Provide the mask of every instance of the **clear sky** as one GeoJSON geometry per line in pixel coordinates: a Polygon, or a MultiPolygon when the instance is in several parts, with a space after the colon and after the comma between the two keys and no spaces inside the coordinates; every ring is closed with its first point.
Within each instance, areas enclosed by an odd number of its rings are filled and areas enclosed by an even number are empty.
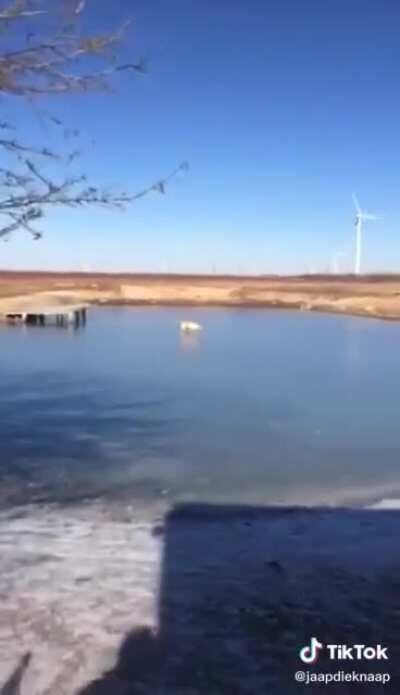
{"type": "Polygon", "coordinates": [[[183,160],[189,161],[190,171],[169,185],[166,196],[151,195],[124,213],[57,210],[47,218],[45,239],[35,243],[21,233],[0,247],[0,267],[15,268],[193,272],[286,272],[325,271],[332,266],[334,253],[342,253],[338,267],[347,271],[352,263],[355,230],[352,191],[356,191],[363,206],[383,219],[366,225],[363,264],[364,271],[400,270],[400,5],[398,0],[107,0],[88,0],[89,13],[85,19],[90,29],[119,25],[128,14],[135,20],[127,38],[126,57],[146,56],[150,66],[147,76],[124,75],[118,83],[116,96],[103,94],[54,100],[28,109],[29,122],[21,116],[27,135],[39,131],[51,146],[56,136],[41,124],[36,108],[44,106],[62,117],[71,128],[79,127],[87,146],[81,165],[97,183],[132,191],[167,173],[183,160]]]}

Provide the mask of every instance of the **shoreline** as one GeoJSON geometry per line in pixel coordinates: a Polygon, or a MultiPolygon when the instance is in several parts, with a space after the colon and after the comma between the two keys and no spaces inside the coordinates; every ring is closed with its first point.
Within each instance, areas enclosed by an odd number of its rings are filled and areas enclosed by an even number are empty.
{"type": "Polygon", "coordinates": [[[97,306],[124,306],[185,307],[189,308],[208,307],[278,310],[291,310],[363,317],[393,321],[400,320],[400,276],[373,276],[359,277],[344,276],[254,277],[135,274],[127,275],[63,273],[0,272],[0,313],[14,310],[23,305],[35,306],[43,302],[57,306],[74,303],[84,303],[97,306]]]}
{"type": "Polygon", "coordinates": [[[98,300],[90,303],[91,306],[100,307],[120,308],[127,307],[136,308],[146,307],[163,308],[167,307],[174,308],[180,308],[199,309],[203,308],[238,309],[249,310],[256,309],[268,311],[295,311],[329,315],[339,315],[358,318],[368,318],[380,321],[395,322],[400,321],[400,315],[389,315],[370,311],[340,310],[333,307],[324,307],[314,306],[307,308],[295,303],[291,304],[283,301],[266,302],[224,302],[210,301],[204,302],[169,300],[165,301],[159,300],[112,300],[108,301],[98,300]]]}

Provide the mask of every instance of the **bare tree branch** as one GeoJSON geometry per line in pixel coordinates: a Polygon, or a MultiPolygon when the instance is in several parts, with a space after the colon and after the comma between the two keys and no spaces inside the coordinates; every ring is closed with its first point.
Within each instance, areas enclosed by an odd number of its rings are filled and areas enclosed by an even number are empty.
{"type": "Polygon", "coordinates": [[[0,139],[0,146],[12,153],[28,153],[44,157],[48,157],[53,159],[57,159],[60,157],[47,148],[48,147],[39,148],[28,146],[14,139],[12,140],[0,139]]]}
{"type": "Polygon", "coordinates": [[[19,194],[14,194],[0,201],[0,215],[5,215],[10,220],[0,227],[0,238],[8,237],[11,232],[19,228],[26,229],[36,240],[42,236],[41,232],[32,227],[30,223],[43,217],[47,208],[58,206],[62,206],[74,208],[92,206],[123,210],[129,205],[152,192],[164,193],[168,182],[180,172],[187,170],[187,164],[183,163],[167,176],[153,184],[141,190],[131,194],[127,193],[117,194],[91,186],[83,185],[87,182],[84,176],[66,179],[61,184],[56,184],[42,174],[30,160],[25,160],[26,167],[35,177],[41,185],[40,189],[31,190],[32,178],[15,175],[11,172],[6,172],[6,176],[15,179],[15,187],[22,188],[23,192],[19,194]]]}
{"type": "MultiPolygon", "coordinates": [[[[59,34],[45,41],[41,40],[19,49],[0,53],[0,91],[21,96],[33,95],[56,94],[74,91],[82,92],[91,89],[103,89],[107,88],[113,75],[122,70],[133,70],[137,72],[145,72],[144,60],[122,64],[111,64],[106,68],[95,70],[81,74],[78,62],[83,58],[89,59],[95,57],[107,60],[107,51],[120,43],[130,23],[126,22],[122,27],[110,34],[80,37],[73,33],[68,35],[59,34]]],[[[19,17],[23,17],[25,12],[21,11],[19,17]]]]}
{"type": "MultiPolygon", "coordinates": [[[[0,52],[0,93],[21,100],[39,96],[83,93],[96,89],[109,90],[116,75],[124,71],[146,72],[145,61],[119,61],[113,54],[120,45],[130,22],[107,34],[80,35],[75,24],[86,8],[87,0],[15,0],[0,10],[0,30],[4,47],[0,52]],[[66,27],[57,12],[64,4],[68,5],[70,21],[66,27]],[[27,31],[20,31],[25,23],[27,31]],[[19,26],[17,34],[12,29],[19,26]]],[[[43,218],[47,209],[59,206],[75,208],[95,205],[120,210],[152,192],[164,194],[168,183],[180,172],[187,169],[187,164],[182,164],[164,178],[139,191],[131,193],[114,193],[86,182],[86,177],[81,175],[66,176],[59,172],[69,167],[79,158],[80,150],[76,149],[66,153],[54,152],[47,147],[28,143],[13,133],[13,137],[0,137],[0,150],[7,161],[0,168],[0,215],[5,220],[0,226],[0,238],[7,239],[16,229],[23,229],[37,239],[43,234],[35,228],[34,223],[43,218]]],[[[66,129],[56,116],[47,116],[54,126],[62,127],[65,141],[80,134],[76,129],[66,129]]],[[[15,129],[13,123],[0,119],[0,130],[9,131],[15,129]]]]}

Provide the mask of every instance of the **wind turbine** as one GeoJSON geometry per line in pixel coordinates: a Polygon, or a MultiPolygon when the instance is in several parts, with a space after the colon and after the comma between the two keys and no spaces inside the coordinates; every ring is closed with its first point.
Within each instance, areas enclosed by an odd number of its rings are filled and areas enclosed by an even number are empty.
{"type": "Polygon", "coordinates": [[[355,274],[359,275],[361,271],[361,263],[362,241],[362,234],[363,224],[364,220],[378,220],[380,217],[363,212],[360,207],[358,200],[355,194],[353,192],[353,201],[357,212],[355,224],[356,228],[356,244],[355,267],[355,274]]]}

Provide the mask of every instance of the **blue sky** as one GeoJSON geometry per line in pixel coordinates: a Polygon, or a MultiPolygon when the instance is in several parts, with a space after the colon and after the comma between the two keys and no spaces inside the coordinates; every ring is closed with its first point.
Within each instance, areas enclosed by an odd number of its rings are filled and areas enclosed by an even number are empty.
{"type": "Polygon", "coordinates": [[[19,118],[28,138],[40,135],[55,145],[57,136],[42,125],[37,109],[48,108],[72,127],[79,127],[87,147],[80,166],[99,184],[134,191],[167,173],[183,160],[189,161],[190,171],[169,185],[166,197],[151,195],[123,214],[95,210],[75,212],[59,209],[46,219],[44,240],[35,243],[21,233],[0,247],[0,267],[21,268],[191,272],[285,272],[324,271],[331,267],[334,254],[341,252],[340,268],[351,268],[354,243],[354,210],[351,196],[353,189],[366,209],[384,218],[365,227],[364,271],[400,270],[400,95],[399,84],[400,48],[400,6],[396,0],[141,0],[132,3],[124,0],[88,0],[87,26],[92,29],[119,25],[128,14],[134,18],[125,49],[125,57],[146,56],[150,66],[147,76],[124,75],[119,81],[116,95],[101,94],[55,100],[30,107],[19,118]]]}

